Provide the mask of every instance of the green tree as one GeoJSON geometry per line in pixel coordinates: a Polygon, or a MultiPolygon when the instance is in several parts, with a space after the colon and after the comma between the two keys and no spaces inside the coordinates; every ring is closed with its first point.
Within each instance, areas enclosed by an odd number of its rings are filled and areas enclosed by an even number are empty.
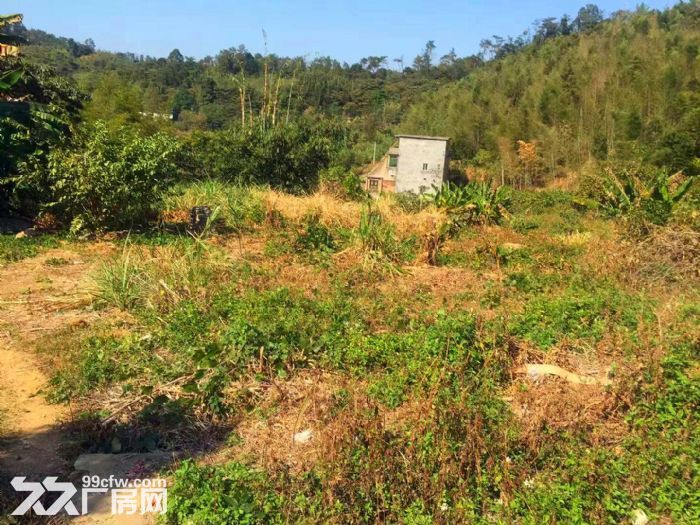
{"type": "Polygon", "coordinates": [[[129,83],[116,72],[112,72],[102,76],[85,108],[84,115],[86,120],[93,122],[101,120],[116,128],[128,124],[138,123],[142,120],[143,104],[143,94],[141,89],[138,85],[129,83]]]}
{"type": "Polygon", "coordinates": [[[436,44],[433,40],[429,40],[426,44],[424,48],[423,52],[414,59],[413,67],[418,71],[425,72],[429,70],[432,66],[432,62],[433,54],[436,48],[436,44]]]}

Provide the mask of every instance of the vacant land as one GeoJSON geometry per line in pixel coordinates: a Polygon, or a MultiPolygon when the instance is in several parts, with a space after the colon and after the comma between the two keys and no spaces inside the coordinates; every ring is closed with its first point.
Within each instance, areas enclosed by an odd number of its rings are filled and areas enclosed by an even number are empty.
{"type": "Polygon", "coordinates": [[[191,206],[207,202],[215,215],[203,233],[124,234],[96,242],[55,239],[3,239],[0,300],[1,361],[26,363],[1,376],[2,430],[10,445],[1,462],[5,472],[25,460],[37,472],[59,465],[67,472],[78,453],[169,451],[176,460],[165,470],[172,481],[169,523],[430,523],[499,522],[620,523],[642,513],[661,522],[692,523],[699,521],[698,339],[700,316],[697,231],[673,223],[655,229],[639,241],[621,220],[610,220],[570,193],[552,190],[516,193],[499,224],[478,221],[444,236],[445,211],[414,200],[384,198],[370,205],[344,201],[323,193],[299,198],[266,190],[196,185],[168,199],[163,221],[176,222],[191,206]]]}

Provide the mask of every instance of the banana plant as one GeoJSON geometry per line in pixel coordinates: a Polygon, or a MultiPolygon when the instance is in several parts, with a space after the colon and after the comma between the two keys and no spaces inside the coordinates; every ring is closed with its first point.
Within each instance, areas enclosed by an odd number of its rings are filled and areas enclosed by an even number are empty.
{"type": "Polygon", "coordinates": [[[21,69],[15,69],[0,73],[0,92],[7,91],[13,87],[22,77],[23,73],[21,69]]]}
{"type": "MultiPolygon", "coordinates": [[[[14,14],[12,15],[0,15],[0,45],[12,46],[16,46],[27,43],[26,39],[20,36],[7,34],[2,32],[2,28],[13,24],[22,22],[23,18],[21,14],[14,14]]],[[[8,91],[21,79],[23,72],[21,68],[16,68],[0,73],[0,92],[8,91]]]]}
{"type": "Polygon", "coordinates": [[[506,207],[509,201],[509,196],[506,187],[493,188],[489,183],[479,182],[471,182],[464,186],[459,186],[449,183],[444,184],[441,188],[435,188],[433,199],[434,204],[439,208],[447,209],[448,213],[462,222],[496,223],[507,214],[506,207]]]}
{"type": "Polygon", "coordinates": [[[664,171],[660,171],[653,175],[640,173],[633,170],[624,170],[617,175],[609,169],[606,173],[601,205],[606,212],[612,216],[628,215],[640,211],[653,223],[662,224],[668,220],[674,206],[680,202],[690,189],[694,180],[692,177],[688,177],[676,187],[672,188],[672,178],[664,171]]]}

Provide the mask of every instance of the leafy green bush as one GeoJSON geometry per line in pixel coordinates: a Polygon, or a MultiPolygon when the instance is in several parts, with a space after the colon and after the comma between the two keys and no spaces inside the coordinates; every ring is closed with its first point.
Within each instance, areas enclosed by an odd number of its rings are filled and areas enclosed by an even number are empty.
{"type": "Polygon", "coordinates": [[[4,57],[0,62],[0,89],[3,93],[3,98],[0,102],[0,215],[8,213],[8,203],[28,214],[36,214],[38,205],[46,198],[46,187],[40,184],[26,183],[18,176],[29,167],[44,166],[47,153],[70,138],[74,121],[85,97],[70,80],[61,76],[51,67],[30,62],[18,57],[4,57]]]}
{"type": "Polygon", "coordinates": [[[83,130],[69,148],[52,150],[48,156],[46,169],[26,176],[25,181],[32,180],[49,188],[52,200],[46,207],[72,226],[71,231],[117,229],[124,229],[146,224],[152,217],[158,206],[162,191],[172,183],[178,173],[181,157],[181,145],[174,139],[162,133],[144,137],[126,127],[116,131],[109,131],[103,123],[99,122],[83,130]]]}
{"type": "Polygon", "coordinates": [[[331,251],[335,249],[335,241],[329,229],[321,223],[320,216],[318,213],[311,213],[302,218],[301,231],[298,231],[295,245],[298,250],[312,250],[331,251]]]}
{"type": "Polygon", "coordinates": [[[334,165],[320,172],[320,183],[323,190],[332,193],[338,197],[353,200],[361,200],[367,196],[362,179],[352,171],[342,166],[334,165]]]}
{"type": "Polygon", "coordinates": [[[318,184],[320,172],[329,166],[335,153],[342,146],[343,128],[333,123],[312,124],[308,123],[296,123],[263,130],[259,126],[218,132],[202,132],[193,134],[188,143],[188,148],[191,152],[197,176],[242,184],[266,184],[289,191],[297,192],[313,188],[318,184]]]}

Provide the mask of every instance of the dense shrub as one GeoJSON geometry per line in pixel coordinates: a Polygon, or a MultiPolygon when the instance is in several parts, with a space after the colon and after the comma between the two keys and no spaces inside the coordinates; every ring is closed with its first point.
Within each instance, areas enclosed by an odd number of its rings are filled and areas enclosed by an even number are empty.
{"type": "Polygon", "coordinates": [[[360,200],[366,197],[367,195],[360,177],[352,171],[339,165],[334,165],[322,171],[320,175],[320,183],[323,191],[334,194],[339,198],[354,200],[360,200]]]}
{"type": "Polygon", "coordinates": [[[174,139],[162,133],[144,137],[126,127],[116,131],[109,131],[103,123],[97,123],[84,129],[69,148],[55,149],[49,154],[47,167],[27,175],[24,180],[33,180],[50,189],[50,202],[47,207],[71,226],[72,231],[128,228],[144,224],[153,216],[162,192],[174,179],[178,172],[182,146],[174,139]]]}
{"type": "Polygon", "coordinates": [[[190,139],[188,145],[193,157],[195,169],[198,175],[241,184],[262,183],[287,190],[297,192],[315,187],[319,180],[319,173],[330,165],[334,154],[340,146],[343,135],[342,128],[331,124],[318,125],[304,124],[292,124],[265,130],[256,127],[218,132],[194,133],[190,139]]]}
{"type": "Polygon", "coordinates": [[[10,101],[0,98],[0,213],[7,213],[8,208],[15,208],[28,213],[36,213],[36,203],[41,201],[45,187],[32,184],[23,184],[15,178],[26,163],[43,164],[48,151],[65,141],[71,132],[71,126],[84,98],[72,82],[58,75],[53,68],[30,63],[21,58],[4,57],[0,62],[0,77],[12,72],[22,72],[11,86],[4,82],[3,93],[10,101]]]}

